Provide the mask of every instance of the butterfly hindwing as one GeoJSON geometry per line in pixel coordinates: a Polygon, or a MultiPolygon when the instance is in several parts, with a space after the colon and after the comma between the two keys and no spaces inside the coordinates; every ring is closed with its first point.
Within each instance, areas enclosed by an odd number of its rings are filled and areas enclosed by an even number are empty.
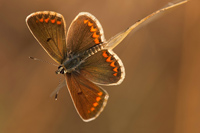
{"type": "Polygon", "coordinates": [[[66,79],[68,88],[74,104],[78,113],[84,121],[90,121],[96,118],[103,110],[107,102],[109,96],[108,96],[107,92],[100,87],[91,82],[76,72],[71,72],[73,73],[66,73],[66,79]]]}
{"type": "Polygon", "coordinates": [[[103,29],[101,25],[97,19],[92,15],[90,13],[84,12],[80,12],[72,22],[68,30],[67,37],[67,49],[74,54],[76,54],[84,51],[95,45],[99,44],[105,41],[104,35],[103,33],[103,29]]]}
{"type": "Polygon", "coordinates": [[[120,84],[123,80],[125,76],[125,72],[123,64],[119,57],[111,50],[102,50],[93,55],[88,58],[80,65],[78,71],[79,69],[80,74],[91,81],[97,84],[104,85],[115,85],[120,84]]]}
{"type": "Polygon", "coordinates": [[[66,29],[65,22],[65,21],[62,15],[58,13],[50,11],[40,11],[31,14],[26,18],[26,22],[30,30],[36,39],[48,54],[58,63],[62,63],[66,55],[66,32],[65,27],[66,29]]]}

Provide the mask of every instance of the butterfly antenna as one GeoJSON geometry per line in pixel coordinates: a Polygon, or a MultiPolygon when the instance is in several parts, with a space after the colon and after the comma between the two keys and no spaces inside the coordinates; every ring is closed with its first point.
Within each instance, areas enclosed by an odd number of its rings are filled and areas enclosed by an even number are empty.
{"type": "Polygon", "coordinates": [[[58,67],[59,65],[48,62],[44,60],[43,60],[33,57],[30,56],[29,58],[33,60],[39,61],[45,63],[56,66],[58,67]]]}

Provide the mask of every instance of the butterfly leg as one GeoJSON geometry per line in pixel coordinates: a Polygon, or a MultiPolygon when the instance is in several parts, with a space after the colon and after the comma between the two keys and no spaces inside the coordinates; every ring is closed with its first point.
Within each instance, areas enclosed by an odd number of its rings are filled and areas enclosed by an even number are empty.
{"type": "Polygon", "coordinates": [[[55,100],[57,100],[58,94],[61,88],[62,89],[65,85],[66,87],[66,81],[65,80],[61,82],[51,94],[50,97],[54,96],[55,94],[55,100]]]}

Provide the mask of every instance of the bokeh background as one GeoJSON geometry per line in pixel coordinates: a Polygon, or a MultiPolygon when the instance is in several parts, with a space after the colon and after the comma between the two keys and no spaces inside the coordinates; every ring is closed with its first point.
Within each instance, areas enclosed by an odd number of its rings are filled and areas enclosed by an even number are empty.
{"type": "Polygon", "coordinates": [[[166,5],[171,0],[97,0],[11,0],[0,0],[0,59],[1,63],[0,68],[0,133],[7,133],[80,133],[138,133],[200,133],[200,26],[200,0],[192,0],[185,4],[170,10],[142,27],[136,33],[130,33],[123,42],[114,49],[123,62],[126,70],[126,77],[122,85],[105,87],[110,96],[107,106],[100,116],[94,121],[87,123],[83,122],[79,117],[74,107],[66,87],[60,91],[57,102],[50,95],[59,83],[59,79],[65,79],[55,74],[56,67],[52,65],[31,60],[27,57],[32,56],[54,63],[34,38],[26,26],[25,19],[32,12],[43,10],[52,10],[61,13],[65,17],[67,28],[78,13],[82,11],[86,11],[91,13],[96,16],[104,28],[106,40],[128,27],[138,20],[159,9],[166,5]]]}

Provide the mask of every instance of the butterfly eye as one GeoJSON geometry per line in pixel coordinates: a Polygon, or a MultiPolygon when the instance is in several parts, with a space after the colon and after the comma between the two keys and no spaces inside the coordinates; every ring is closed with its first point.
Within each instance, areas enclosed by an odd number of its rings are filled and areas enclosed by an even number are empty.
{"type": "Polygon", "coordinates": [[[63,66],[59,66],[58,69],[61,69],[62,67],[63,66]]]}
{"type": "Polygon", "coordinates": [[[64,68],[59,72],[62,74],[64,74],[64,68]]]}

